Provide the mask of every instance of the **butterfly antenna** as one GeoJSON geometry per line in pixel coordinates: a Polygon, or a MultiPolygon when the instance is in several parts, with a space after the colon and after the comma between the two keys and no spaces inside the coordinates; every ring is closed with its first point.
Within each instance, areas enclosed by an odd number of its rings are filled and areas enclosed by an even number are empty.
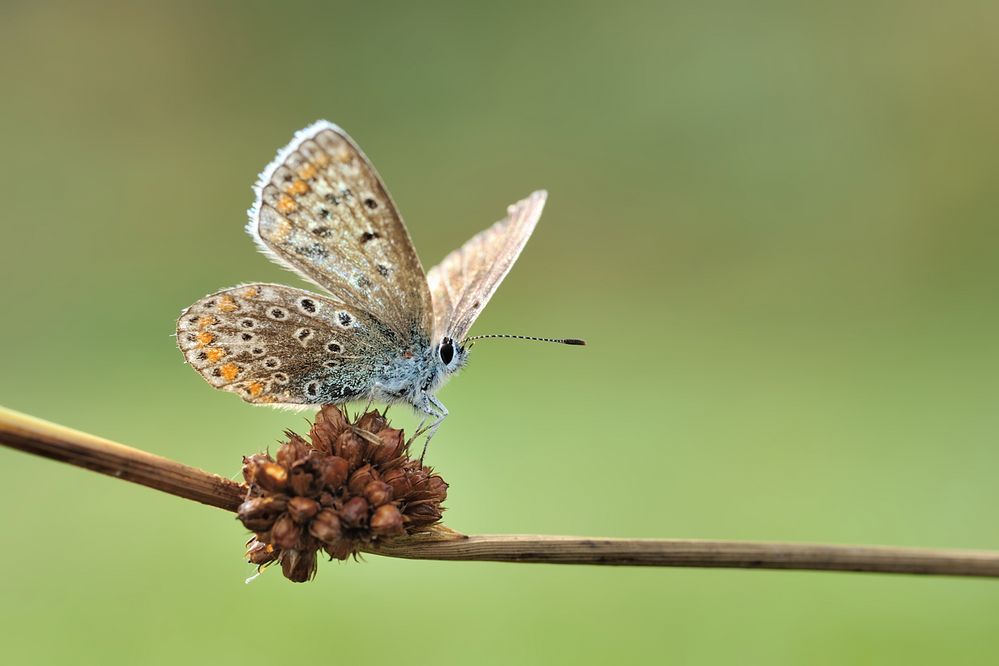
{"type": "Polygon", "coordinates": [[[474,344],[475,341],[483,339],[499,338],[514,339],[545,342],[579,346],[585,346],[586,342],[580,339],[570,338],[559,339],[529,336],[506,334],[488,334],[484,335],[471,336],[462,341],[461,346],[465,346],[472,347],[470,343],[474,344]]]}

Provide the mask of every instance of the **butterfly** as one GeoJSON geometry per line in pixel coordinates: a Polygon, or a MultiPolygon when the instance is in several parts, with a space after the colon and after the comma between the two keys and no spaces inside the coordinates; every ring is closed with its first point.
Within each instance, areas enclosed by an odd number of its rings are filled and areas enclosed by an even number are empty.
{"type": "Polygon", "coordinates": [[[443,382],[465,365],[473,340],[489,337],[512,337],[582,345],[582,340],[500,335],[467,337],[469,330],[520,254],[540,218],[547,194],[539,190],[509,207],[505,218],[478,234],[425,274],[399,212],[372,164],[344,131],[328,121],[319,121],[298,132],[259,176],[246,229],[268,257],[323,289],[325,294],[269,283],[244,284],[208,295],[184,310],[177,324],[177,342],[187,362],[215,388],[236,393],[250,403],[300,407],[366,400],[387,403],[407,403],[433,421],[427,429],[429,439],[449,412],[434,394],[443,382]]]}

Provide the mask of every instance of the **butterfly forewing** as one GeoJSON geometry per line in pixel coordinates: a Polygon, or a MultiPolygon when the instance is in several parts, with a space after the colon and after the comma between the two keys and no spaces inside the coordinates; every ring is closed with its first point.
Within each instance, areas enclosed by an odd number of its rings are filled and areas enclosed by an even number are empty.
{"type": "Polygon", "coordinates": [[[430,270],[427,277],[432,296],[435,324],[435,340],[446,336],[458,341],[464,339],[477,317],[512,267],[537,224],[546,200],[546,192],[538,191],[508,208],[507,217],[478,234],[450,254],[438,265],[430,270]]]}
{"type": "Polygon", "coordinates": [[[221,291],[204,298],[185,310],[178,322],[177,339],[187,361],[214,387],[238,393],[247,402],[294,405],[342,403],[368,388],[374,364],[384,357],[388,344],[369,315],[361,310],[303,290],[272,284],[250,284],[221,291]]]}
{"type": "Polygon", "coordinates": [[[321,121],[297,133],[294,139],[262,173],[257,186],[257,200],[250,212],[249,231],[270,255],[328,291],[338,301],[364,311],[399,336],[396,340],[403,344],[429,335],[431,326],[431,301],[424,273],[402,219],[376,171],[348,136],[335,125],[321,121]]]}
{"type": "Polygon", "coordinates": [[[445,335],[460,343],[520,254],[539,218],[547,195],[542,190],[509,207],[506,218],[472,238],[426,275],[395,205],[374,168],[347,135],[335,125],[321,120],[298,133],[261,174],[247,228],[260,247],[272,258],[323,288],[328,296],[274,284],[247,284],[208,295],[184,311],[177,325],[177,341],[187,361],[215,388],[237,393],[247,402],[283,405],[343,404],[355,398],[407,402],[433,419],[427,439],[449,412],[433,393],[447,375],[462,367],[466,349],[440,342],[445,335]]]}

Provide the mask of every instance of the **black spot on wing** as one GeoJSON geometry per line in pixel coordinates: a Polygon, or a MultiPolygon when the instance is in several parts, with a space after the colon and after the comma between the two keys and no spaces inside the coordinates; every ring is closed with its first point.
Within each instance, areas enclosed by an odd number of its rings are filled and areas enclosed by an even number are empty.
{"type": "Polygon", "coordinates": [[[349,399],[360,395],[361,391],[352,387],[347,385],[343,385],[332,389],[331,394],[334,400],[340,401],[349,399]]]}
{"type": "Polygon", "coordinates": [[[328,251],[321,243],[313,243],[304,246],[300,245],[294,246],[295,252],[300,255],[309,259],[326,259],[329,255],[328,251]]]}

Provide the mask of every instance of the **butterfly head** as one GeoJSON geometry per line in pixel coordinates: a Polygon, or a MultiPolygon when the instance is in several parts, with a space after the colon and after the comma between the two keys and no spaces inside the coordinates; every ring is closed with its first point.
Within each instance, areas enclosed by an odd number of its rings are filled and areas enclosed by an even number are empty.
{"type": "Polygon", "coordinates": [[[452,373],[463,367],[467,358],[468,351],[467,347],[449,337],[443,337],[437,347],[436,352],[436,356],[439,367],[442,374],[452,373]]]}

